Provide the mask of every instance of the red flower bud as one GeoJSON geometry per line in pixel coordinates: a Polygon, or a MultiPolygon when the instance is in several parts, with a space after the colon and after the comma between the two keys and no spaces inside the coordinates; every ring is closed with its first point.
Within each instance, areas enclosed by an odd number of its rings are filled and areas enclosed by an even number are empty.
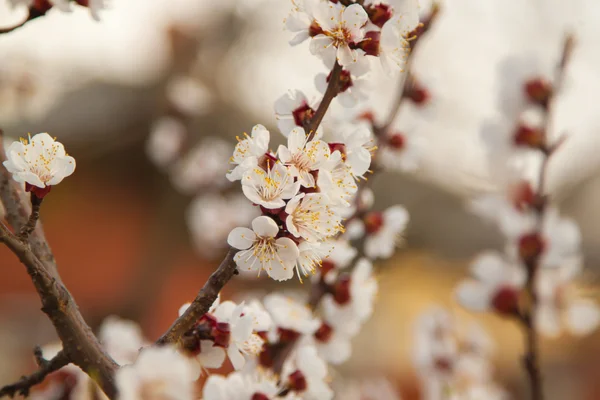
{"type": "Polygon", "coordinates": [[[495,294],[492,300],[492,305],[495,310],[499,313],[503,315],[512,315],[518,312],[519,292],[516,288],[506,286],[499,289],[495,294]]]}
{"type": "Polygon", "coordinates": [[[529,263],[533,261],[539,257],[545,248],[545,242],[543,238],[536,232],[524,235],[519,238],[518,243],[519,256],[525,263],[529,263]]]}
{"type": "Polygon", "coordinates": [[[351,299],[350,287],[351,279],[350,275],[342,275],[334,285],[333,290],[333,295],[334,299],[338,304],[343,305],[348,303],[351,299]]]}
{"type": "Polygon", "coordinates": [[[384,221],[383,220],[383,214],[380,212],[370,212],[365,216],[363,220],[367,233],[371,234],[375,233],[379,231],[383,225],[384,221]]]}
{"type": "Polygon", "coordinates": [[[513,136],[514,145],[536,149],[545,149],[545,137],[544,133],[540,129],[534,128],[521,124],[517,128],[513,136]]]}
{"type": "Polygon", "coordinates": [[[524,90],[525,94],[530,101],[539,105],[547,109],[548,103],[553,93],[552,83],[543,78],[536,78],[527,81],[524,85],[524,90]]]}
{"type": "Polygon", "coordinates": [[[401,133],[395,133],[388,137],[387,142],[388,145],[392,148],[396,150],[401,150],[405,147],[406,141],[405,136],[401,133]]]}
{"type": "Polygon", "coordinates": [[[328,342],[331,338],[333,334],[333,328],[324,322],[315,333],[314,335],[317,340],[324,343],[328,342]]]}
{"type": "Polygon", "coordinates": [[[297,392],[301,392],[307,389],[307,382],[305,377],[303,373],[299,370],[297,370],[291,374],[288,379],[288,387],[292,390],[297,392]]]}

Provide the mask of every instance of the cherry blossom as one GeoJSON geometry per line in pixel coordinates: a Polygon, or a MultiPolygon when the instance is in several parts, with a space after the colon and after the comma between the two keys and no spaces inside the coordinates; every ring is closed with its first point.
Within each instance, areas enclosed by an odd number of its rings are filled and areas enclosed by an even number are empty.
{"type": "Polygon", "coordinates": [[[24,139],[12,143],[7,150],[7,160],[3,164],[17,182],[24,182],[26,185],[26,190],[35,194],[38,198],[42,198],[50,191],[51,187],[60,183],[66,177],[70,176],[75,171],[75,162],[74,158],[66,154],[63,144],[58,142],[47,133],[40,133],[35,135],[28,140],[24,139]]]}
{"type": "Polygon", "coordinates": [[[471,271],[474,279],[464,281],[459,284],[456,290],[456,294],[459,301],[464,307],[476,311],[494,310],[503,314],[512,314],[516,312],[522,287],[525,281],[526,275],[524,268],[520,265],[507,262],[499,253],[492,251],[481,253],[471,266],[471,271]]]}
{"type": "Polygon", "coordinates": [[[296,300],[289,296],[286,296],[279,293],[273,293],[266,296],[263,300],[263,304],[270,314],[274,323],[277,327],[308,335],[312,334],[318,329],[321,324],[319,320],[314,317],[312,311],[307,305],[296,300]]]}
{"type": "Polygon", "coordinates": [[[326,194],[334,206],[349,207],[351,199],[358,189],[358,187],[352,175],[350,167],[344,163],[342,155],[340,151],[337,150],[332,153],[328,160],[324,163],[319,171],[317,181],[317,185],[321,190],[321,192],[326,194]]]}
{"type": "Polygon", "coordinates": [[[187,358],[180,354],[173,348],[166,346],[146,348],[142,351],[134,364],[123,367],[118,370],[115,377],[116,384],[119,391],[119,398],[123,400],[138,400],[150,398],[168,398],[176,400],[194,400],[194,381],[196,377],[192,367],[187,358]]]}
{"type": "MultiPolygon", "coordinates": [[[[368,99],[367,91],[368,85],[368,80],[363,77],[361,77],[351,74],[351,72],[347,70],[342,70],[340,81],[342,82],[340,92],[336,97],[342,106],[349,108],[355,107],[359,103],[368,99]]],[[[331,72],[329,75],[323,74],[318,74],[315,78],[315,87],[324,95],[328,85],[331,76],[331,72]]],[[[362,63],[357,63],[359,65],[365,65],[362,63]]]]}
{"type": "Polygon", "coordinates": [[[324,59],[330,59],[333,54],[341,66],[346,66],[358,61],[359,56],[359,52],[351,47],[352,44],[360,42],[364,36],[364,26],[368,20],[368,16],[362,6],[355,4],[345,7],[338,3],[324,2],[319,2],[315,7],[313,11],[316,23],[319,27],[318,34],[313,37],[310,44],[310,49],[312,53],[318,55],[324,59]]]}
{"type": "Polygon", "coordinates": [[[342,141],[344,145],[344,149],[346,156],[346,162],[350,167],[352,174],[357,177],[361,177],[368,171],[371,164],[371,152],[375,150],[373,135],[370,130],[364,127],[359,128],[351,131],[344,131],[342,134],[342,141]]]}
{"type": "Polygon", "coordinates": [[[305,345],[297,349],[293,357],[284,365],[283,374],[287,387],[307,400],[324,400],[333,399],[333,391],[326,382],[327,376],[327,365],[318,355],[315,346],[305,345]]]}
{"type": "Polygon", "coordinates": [[[314,344],[320,357],[329,363],[336,365],[342,364],[350,358],[352,352],[351,341],[352,335],[348,332],[337,329],[335,329],[324,322],[314,335],[314,344]]]}
{"type": "Polygon", "coordinates": [[[266,171],[259,167],[255,167],[249,170],[243,175],[242,182],[242,190],[246,197],[255,204],[260,205],[268,209],[277,209],[286,206],[285,200],[292,198],[298,191],[300,187],[300,181],[294,182],[293,177],[285,166],[276,161],[273,165],[269,165],[266,171]]]}
{"type": "Polygon", "coordinates": [[[216,375],[211,375],[206,382],[203,389],[203,400],[264,400],[275,399],[281,390],[278,386],[276,378],[259,372],[251,374],[238,372],[234,372],[226,376],[216,375]]]}
{"type": "MultiPolygon", "coordinates": [[[[298,90],[294,90],[287,93],[278,98],[275,103],[274,108],[276,114],[277,124],[280,131],[285,137],[288,137],[291,131],[297,127],[304,127],[304,124],[310,120],[314,114],[316,109],[315,105],[311,104],[304,93],[298,90]]],[[[320,126],[315,137],[318,139],[322,132],[320,126]]]]}
{"type": "Polygon", "coordinates": [[[140,326],[133,321],[125,320],[115,316],[108,316],[102,323],[99,330],[98,337],[102,345],[115,361],[122,365],[133,363],[136,359],[140,350],[148,344],[142,333],[140,326]]]}
{"type": "Polygon", "coordinates": [[[330,201],[327,196],[319,193],[301,193],[289,201],[285,209],[287,215],[286,222],[286,227],[291,234],[296,237],[301,237],[309,241],[319,242],[340,232],[342,228],[341,223],[341,217],[334,212],[329,206],[330,201]]]}
{"type": "Polygon", "coordinates": [[[582,336],[592,333],[600,324],[600,307],[592,300],[583,296],[579,293],[575,284],[575,279],[582,271],[582,266],[580,262],[574,262],[555,269],[544,269],[539,272],[536,288],[538,301],[536,315],[536,325],[542,334],[551,337],[557,337],[564,330],[575,336],[582,336]]]}
{"type": "Polygon", "coordinates": [[[299,251],[297,246],[291,239],[284,237],[276,238],[279,228],[272,218],[265,216],[259,216],[252,221],[252,230],[247,228],[239,227],[232,230],[229,235],[228,240],[229,245],[241,251],[235,255],[234,260],[239,268],[250,271],[256,271],[260,274],[260,270],[265,270],[270,277],[278,281],[290,279],[293,276],[295,263],[299,255],[299,251]]]}
{"type": "Polygon", "coordinates": [[[330,156],[330,150],[328,144],[320,140],[315,140],[307,141],[307,136],[303,128],[296,127],[289,133],[288,140],[288,146],[279,146],[278,151],[278,155],[280,159],[289,169],[290,176],[297,177],[300,184],[304,187],[310,188],[315,186],[315,180],[311,172],[318,170],[321,166],[330,156]]]}
{"type": "Polygon", "coordinates": [[[267,154],[270,138],[270,132],[262,125],[255,125],[252,130],[251,136],[246,135],[245,139],[238,139],[238,143],[235,148],[231,161],[232,164],[236,165],[232,171],[226,175],[231,182],[242,179],[245,172],[257,166],[260,158],[267,154]]]}
{"type": "Polygon", "coordinates": [[[182,149],[183,144],[188,134],[187,129],[183,123],[179,119],[171,117],[164,117],[155,121],[151,128],[150,135],[146,143],[146,152],[151,161],[160,167],[165,167],[175,161],[182,149]]]}
{"type": "Polygon", "coordinates": [[[370,259],[381,258],[387,258],[391,257],[399,241],[401,234],[405,229],[409,219],[408,212],[401,206],[397,205],[389,208],[381,213],[377,212],[373,212],[365,216],[364,221],[365,230],[367,234],[365,240],[365,253],[370,259]]]}
{"type": "Polygon", "coordinates": [[[378,285],[376,280],[372,274],[373,267],[370,261],[366,258],[362,258],[357,262],[355,267],[350,276],[338,281],[334,289],[334,295],[329,294],[324,297],[322,301],[324,319],[334,328],[352,335],[356,334],[360,328],[360,324],[366,321],[372,314],[375,299],[378,289],[378,285]]]}
{"type": "Polygon", "coordinates": [[[391,131],[381,140],[381,144],[378,150],[378,162],[387,169],[392,170],[396,170],[400,172],[413,172],[417,170],[423,153],[425,143],[422,138],[409,132],[405,132],[391,131]]]}
{"type": "Polygon", "coordinates": [[[404,66],[410,52],[409,34],[415,29],[419,23],[418,7],[416,0],[402,1],[402,8],[397,8],[394,17],[386,22],[381,29],[379,49],[378,55],[380,59],[383,71],[389,74],[404,66]]]}

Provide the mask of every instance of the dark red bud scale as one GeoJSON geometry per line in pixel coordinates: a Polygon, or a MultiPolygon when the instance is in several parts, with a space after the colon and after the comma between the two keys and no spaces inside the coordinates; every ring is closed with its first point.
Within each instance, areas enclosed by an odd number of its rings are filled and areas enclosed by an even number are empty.
{"type": "Polygon", "coordinates": [[[52,186],[47,186],[44,188],[40,188],[36,186],[27,183],[26,182],[25,187],[26,192],[30,192],[34,195],[39,199],[43,199],[51,190],[52,186]]]}
{"type": "Polygon", "coordinates": [[[262,393],[258,392],[252,395],[251,400],[270,400],[270,397],[262,393]]]}
{"type": "Polygon", "coordinates": [[[533,188],[528,181],[523,181],[513,185],[510,189],[510,199],[513,205],[517,210],[521,211],[525,211],[534,206],[537,201],[537,197],[535,192],[533,188]]]}
{"type": "Polygon", "coordinates": [[[334,299],[338,304],[343,305],[348,303],[351,299],[350,287],[351,279],[350,275],[342,275],[338,280],[333,287],[333,295],[334,299]]]}
{"type": "Polygon", "coordinates": [[[545,137],[544,132],[539,129],[530,127],[526,125],[521,124],[517,128],[513,136],[513,140],[515,145],[523,147],[528,147],[534,149],[538,149],[542,150],[546,147],[545,144],[545,137]]]}
{"type": "Polygon", "coordinates": [[[46,14],[53,6],[53,4],[48,0],[34,0],[32,5],[30,6],[30,10],[33,11],[33,15],[37,16],[41,16],[46,14]]]}
{"type": "Polygon", "coordinates": [[[280,328],[279,328],[278,329],[280,335],[280,339],[279,337],[280,342],[292,342],[296,340],[300,337],[300,333],[290,329],[280,328]]]}
{"type": "Polygon", "coordinates": [[[544,240],[541,235],[536,232],[524,235],[519,238],[518,243],[519,257],[526,263],[530,263],[534,261],[539,257],[544,250],[546,245],[544,240]]]}
{"type": "Polygon", "coordinates": [[[334,262],[328,259],[324,260],[323,259],[321,266],[321,272],[322,276],[324,276],[329,272],[335,269],[335,265],[334,262]]]}
{"type": "Polygon", "coordinates": [[[417,82],[413,80],[412,84],[407,87],[403,95],[417,105],[424,105],[428,103],[431,97],[429,91],[423,86],[417,82]]]}
{"type": "Polygon", "coordinates": [[[230,340],[230,325],[227,323],[221,322],[216,324],[216,325],[212,330],[212,335],[214,339],[215,346],[226,348],[228,347],[230,340]]]}
{"type": "Polygon", "coordinates": [[[380,32],[374,31],[368,31],[365,35],[363,40],[354,46],[364,51],[366,55],[375,56],[379,56],[380,50],[380,36],[381,36],[380,32]]]}
{"type": "Polygon", "coordinates": [[[495,311],[503,315],[513,315],[518,312],[518,308],[520,291],[513,287],[506,286],[499,289],[494,295],[492,299],[492,305],[495,311]]]}
{"type": "Polygon", "coordinates": [[[367,12],[369,18],[373,24],[381,28],[393,15],[393,10],[391,6],[386,4],[371,4],[365,7],[365,11],[367,12]]]}
{"type": "Polygon", "coordinates": [[[309,36],[312,37],[316,36],[323,33],[323,31],[322,29],[317,22],[313,20],[310,26],[309,27],[309,36]]]}
{"type": "Polygon", "coordinates": [[[383,225],[384,222],[383,218],[383,214],[380,212],[370,212],[364,217],[363,221],[365,225],[365,228],[368,234],[373,234],[379,231],[383,225]]]}
{"type": "Polygon", "coordinates": [[[553,92],[552,84],[547,80],[543,78],[535,78],[525,82],[524,86],[524,90],[525,94],[530,101],[543,107],[547,109],[549,101],[552,96],[553,92]]]}
{"type": "Polygon", "coordinates": [[[301,127],[305,126],[305,124],[309,123],[315,112],[306,102],[303,102],[301,106],[292,111],[292,115],[294,119],[296,125],[301,127]]]}
{"type": "Polygon", "coordinates": [[[297,370],[291,374],[288,379],[288,385],[289,389],[297,392],[301,392],[306,390],[307,388],[307,383],[306,379],[304,375],[300,370],[297,370]]]}
{"type": "Polygon", "coordinates": [[[324,343],[328,342],[331,338],[333,334],[333,328],[329,325],[325,323],[323,323],[315,333],[314,335],[317,340],[324,343]]]}
{"type": "Polygon", "coordinates": [[[387,144],[392,148],[396,150],[402,150],[405,146],[406,145],[406,141],[405,136],[401,133],[395,133],[391,135],[390,135],[387,140],[387,144]]]}

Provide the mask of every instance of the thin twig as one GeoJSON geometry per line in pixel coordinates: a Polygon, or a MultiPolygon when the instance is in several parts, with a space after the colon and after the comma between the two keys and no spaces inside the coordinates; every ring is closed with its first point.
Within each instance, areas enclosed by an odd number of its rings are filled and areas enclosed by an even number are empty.
{"type": "Polygon", "coordinates": [[[189,307],[171,326],[158,340],[157,344],[166,344],[178,342],[184,334],[190,330],[200,317],[206,314],[216,299],[219,293],[225,285],[237,272],[236,265],[233,259],[238,250],[230,248],[225,257],[220,264],[218,268],[214,271],[189,307]]]}
{"type": "Polygon", "coordinates": [[[323,97],[315,113],[305,127],[305,131],[307,132],[309,141],[313,139],[319,126],[321,123],[332,101],[337,95],[340,89],[340,78],[343,68],[337,61],[336,62],[330,74],[329,82],[323,97]]]}
{"type": "Polygon", "coordinates": [[[31,205],[31,213],[29,218],[26,224],[22,226],[19,235],[18,235],[21,240],[26,241],[28,240],[30,234],[35,230],[36,224],[39,218],[40,210],[43,199],[42,198],[38,198],[35,194],[31,193],[30,197],[31,205]]]}
{"type": "Polygon", "coordinates": [[[60,351],[55,357],[47,361],[42,365],[40,365],[40,369],[31,375],[22,377],[19,381],[13,384],[4,386],[0,390],[0,398],[6,396],[14,397],[17,394],[27,397],[32,387],[42,382],[46,376],[69,364],[69,358],[64,351],[60,351]]]}

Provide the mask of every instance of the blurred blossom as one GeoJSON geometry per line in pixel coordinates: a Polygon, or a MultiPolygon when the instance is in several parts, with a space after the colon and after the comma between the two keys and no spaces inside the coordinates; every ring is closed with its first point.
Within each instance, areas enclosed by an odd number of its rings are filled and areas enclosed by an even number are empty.
{"type": "Polygon", "coordinates": [[[167,98],[178,111],[186,115],[193,116],[197,116],[205,114],[210,111],[212,100],[210,91],[197,79],[187,76],[179,76],[171,79],[167,87],[167,98]]]}
{"type": "Polygon", "coordinates": [[[195,198],[190,205],[187,214],[187,222],[192,236],[192,240],[196,249],[202,256],[209,257],[218,257],[221,251],[225,249],[227,237],[232,228],[239,226],[247,226],[253,218],[259,215],[259,210],[248,202],[242,194],[234,194],[226,196],[222,196],[217,194],[208,194],[195,198]]]}
{"type": "Polygon", "coordinates": [[[105,318],[99,329],[98,337],[103,346],[106,350],[117,363],[121,365],[130,364],[135,361],[141,348],[149,344],[143,336],[140,326],[136,323],[132,321],[122,319],[116,316],[110,316],[105,318]]]}
{"type": "Polygon", "coordinates": [[[173,165],[171,171],[171,179],[175,187],[183,193],[190,194],[195,194],[201,189],[207,187],[221,187],[228,186],[229,182],[222,178],[228,168],[228,160],[230,156],[230,147],[229,143],[223,140],[215,138],[204,138],[201,142],[194,147],[173,165]]]}
{"type": "Polygon", "coordinates": [[[150,160],[159,167],[164,168],[176,160],[181,153],[183,145],[188,136],[187,128],[181,120],[173,117],[165,116],[154,121],[152,125],[149,137],[146,143],[146,152],[150,160]]]}
{"type": "Polygon", "coordinates": [[[339,392],[336,392],[339,398],[347,400],[401,400],[400,396],[393,384],[387,379],[383,377],[369,377],[359,380],[342,380],[339,384],[339,392]]]}

